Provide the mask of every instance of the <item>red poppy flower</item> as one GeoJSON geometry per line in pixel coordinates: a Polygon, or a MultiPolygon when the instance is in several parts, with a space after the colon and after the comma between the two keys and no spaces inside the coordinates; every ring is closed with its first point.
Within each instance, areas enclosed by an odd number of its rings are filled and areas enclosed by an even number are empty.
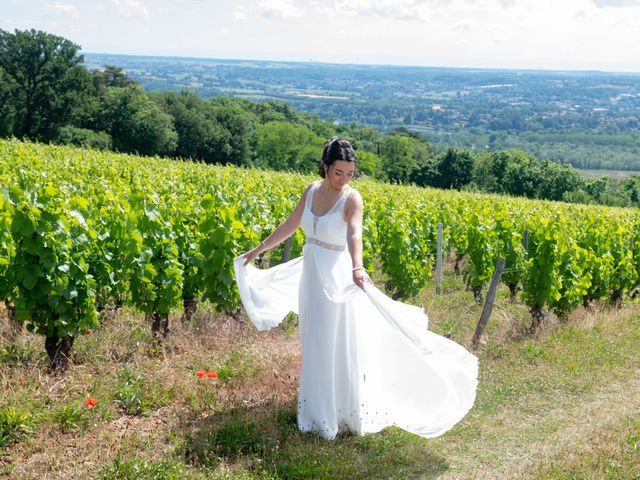
{"type": "Polygon", "coordinates": [[[211,371],[207,373],[207,377],[214,379],[218,377],[218,375],[215,371],[211,371]]]}
{"type": "Polygon", "coordinates": [[[85,407],[90,408],[96,408],[97,402],[97,400],[91,397],[87,397],[85,401],[85,407]]]}
{"type": "Polygon", "coordinates": [[[208,373],[204,370],[200,370],[195,373],[195,374],[197,377],[202,378],[206,376],[207,374],[208,373]]]}
{"type": "Polygon", "coordinates": [[[83,333],[85,335],[90,335],[92,333],[91,330],[84,330],[83,333]]]}

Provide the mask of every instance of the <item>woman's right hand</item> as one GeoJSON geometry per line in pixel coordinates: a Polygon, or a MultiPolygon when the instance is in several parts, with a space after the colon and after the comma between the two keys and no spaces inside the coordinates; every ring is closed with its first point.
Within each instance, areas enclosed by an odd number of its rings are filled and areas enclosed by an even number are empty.
{"type": "Polygon", "coordinates": [[[364,284],[367,283],[374,285],[372,281],[365,270],[361,268],[358,269],[354,271],[353,272],[353,280],[356,285],[361,288],[364,289],[364,284]]]}
{"type": "Polygon", "coordinates": [[[245,266],[256,258],[260,252],[259,247],[256,247],[243,255],[244,260],[243,266],[245,266]]]}

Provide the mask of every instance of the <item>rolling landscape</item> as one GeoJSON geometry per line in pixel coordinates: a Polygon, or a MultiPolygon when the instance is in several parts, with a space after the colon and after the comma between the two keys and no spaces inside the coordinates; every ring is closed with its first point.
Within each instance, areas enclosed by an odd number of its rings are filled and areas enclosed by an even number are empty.
{"type": "Polygon", "coordinates": [[[585,169],[640,171],[640,74],[626,73],[409,67],[385,65],[350,65],[309,62],[282,62],[134,56],[86,53],[87,68],[95,68],[107,64],[119,66],[148,91],[192,91],[204,96],[232,96],[258,100],[280,100],[288,102],[295,108],[335,122],[370,125],[387,132],[401,126],[417,132],[439,149],[462,147],[481,152],[518,147],[543,159],[555,160],[585,169]]]}

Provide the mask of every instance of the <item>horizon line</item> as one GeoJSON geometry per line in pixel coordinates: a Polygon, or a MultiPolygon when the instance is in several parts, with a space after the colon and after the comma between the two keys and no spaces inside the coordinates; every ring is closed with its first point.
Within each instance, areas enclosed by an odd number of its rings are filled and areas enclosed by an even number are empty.
{"type": "Polygon", "coordinates": [[[364,63],[312,60],[303,60],[264,59],[250,58],[214,57],[179,55],[147,54],[118,53],[108,52],[97,52],[83,51],[81,48],[80,52],[84,55],[109,55],[127,57],[161,58],[168,59],[210,60],[217,61],[246,62],[277,63],[302,64],[314,64],[344,66],[385,67],[410,68],[470,70],[505,71],[528,72],[582,73],[614,74],[621,75],[640,75],[640,71],[609,70],[595,69],[579,69],[567,68],[563,69],[538,67],[494,67],[446,66],[393,63],[364,63]]]}

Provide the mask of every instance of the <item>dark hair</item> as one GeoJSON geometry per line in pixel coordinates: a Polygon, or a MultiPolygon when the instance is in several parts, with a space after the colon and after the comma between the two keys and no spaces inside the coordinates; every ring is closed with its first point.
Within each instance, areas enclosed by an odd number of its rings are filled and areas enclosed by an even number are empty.
{"type": "Polygon", "coordinates": [[[357,157],[353,148],[350,142],[341,138],[335,137],[325,142],[323,151],[321,165],[320,163],[319,173],[322,178],[325,178],[325,166],[328,167],[338,160],[356,163],[357,157]]]}

